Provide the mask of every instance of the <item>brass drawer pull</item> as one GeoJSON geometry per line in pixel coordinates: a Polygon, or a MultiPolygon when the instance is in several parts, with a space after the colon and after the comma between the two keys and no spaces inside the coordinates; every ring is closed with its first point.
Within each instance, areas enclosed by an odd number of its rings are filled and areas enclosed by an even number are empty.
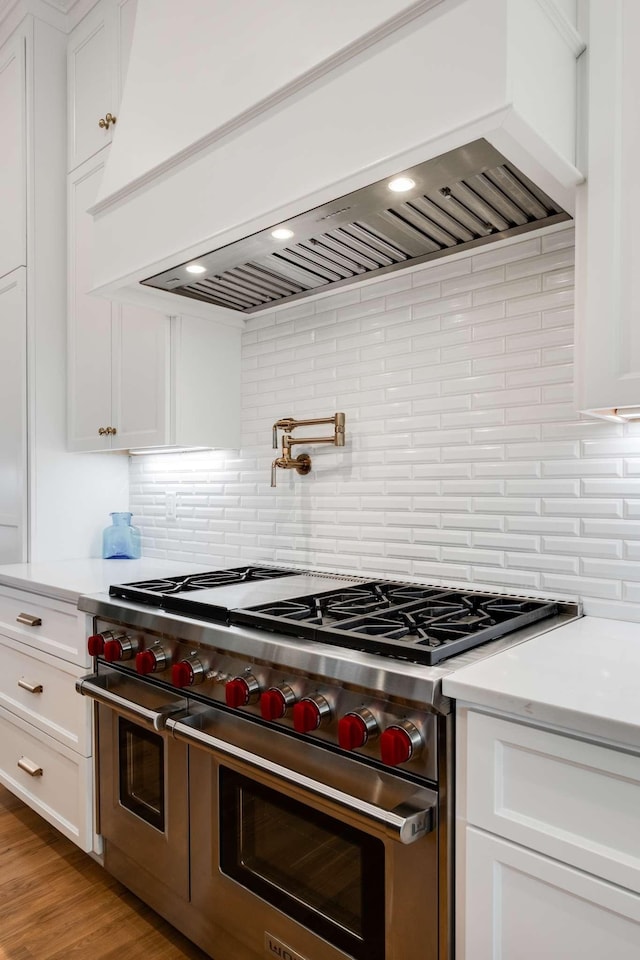
{"type": "Polygon", "coordinates": [[[43,775],[43,769],[32,761],[23,756],[17,763],[18,767],[27,773],[32,777],[39,777],[43,775]]]}
{"type": "Polygon", "coordinates": [[[20,613],[16,619],[18,623],[34,627],[42,625],[42,621],[40,617],[32,615],[25,613],[20,613]]]}
{"type": "Polygon", "coordinates": [[[18,680],[18,686],[23,689],[29,692],[34,694],[38,694],[43,692],[43,684],[32,684],[22,678],[18,680]]]}

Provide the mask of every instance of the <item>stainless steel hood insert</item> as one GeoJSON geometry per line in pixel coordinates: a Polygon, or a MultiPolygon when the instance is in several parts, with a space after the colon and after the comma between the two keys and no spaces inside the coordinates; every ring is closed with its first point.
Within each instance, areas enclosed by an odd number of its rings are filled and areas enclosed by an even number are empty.
{"type": "Polygon", "coordinates": [[[359,278],[369,278],[570,219],[566,213],[486,141],[482,139],[401,172],[416,183],[408,193],[396,194],[389,191],[389,177],[197,258],[196,263],[205,269],[196,280],[186,269],[193,260],[141,281],[145,285],[249,314],[350,283],[359,278]],[[288,228],[294,236],[285,240],[273,239],[273,228],[288,228]]]}

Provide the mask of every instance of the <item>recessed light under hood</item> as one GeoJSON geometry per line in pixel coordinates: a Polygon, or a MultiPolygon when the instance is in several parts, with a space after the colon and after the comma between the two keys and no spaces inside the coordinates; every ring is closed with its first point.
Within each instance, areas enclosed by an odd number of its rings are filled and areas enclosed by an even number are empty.
{"type": "Polygon", "coordinates": [[[479,140],[399,173],[416,183],[410,191],[400,195],[389,192],[389,177],[197,258],[197,262],[207,270],[196,280],[187,272],[188,262],[142,281],[145,285],[249,314],[363,279],[374,277],[570,219],[567,214],[484,139],[479,140]],[[293,239],[275,241],[272,232],[275,226],[293,231],[293,239]]]}

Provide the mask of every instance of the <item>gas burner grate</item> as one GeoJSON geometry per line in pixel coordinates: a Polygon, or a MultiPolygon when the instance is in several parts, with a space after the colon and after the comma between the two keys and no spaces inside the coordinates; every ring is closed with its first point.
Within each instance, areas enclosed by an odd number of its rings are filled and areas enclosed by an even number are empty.
{"type": "Polygon", "coordinates": [[[257,606],[244,611],[232,611],[231,622],[250,625],[318,641],[424,664],[432,665],[478,645],[495,639],[535,621],[557,613],[557,606],[549,601],[458,591],[450,589],[379,582],[371,582],[352,589],[257,606]]]}
{"type": "Polygon", "coordinates": [[[194,591],[204,590],[251,581],[267,580],[294,575],[294,571],[277,568],[247,566],[231,569],[215,570],[207,572],[166,578],[161,578],[110,586],[109,595],[157,606],[163,606],[163,598],[167,597],[187,594],[194,591]]]}

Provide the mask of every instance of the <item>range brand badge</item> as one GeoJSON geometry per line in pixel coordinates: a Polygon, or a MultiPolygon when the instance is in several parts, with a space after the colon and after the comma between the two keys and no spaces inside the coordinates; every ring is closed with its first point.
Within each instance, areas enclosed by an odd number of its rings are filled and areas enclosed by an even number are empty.
{"type": "Polygon", "coordinates": [[[265,931],[264,946],[265,955],[274,960],[308,960],[272,935],[265,931]]]}

